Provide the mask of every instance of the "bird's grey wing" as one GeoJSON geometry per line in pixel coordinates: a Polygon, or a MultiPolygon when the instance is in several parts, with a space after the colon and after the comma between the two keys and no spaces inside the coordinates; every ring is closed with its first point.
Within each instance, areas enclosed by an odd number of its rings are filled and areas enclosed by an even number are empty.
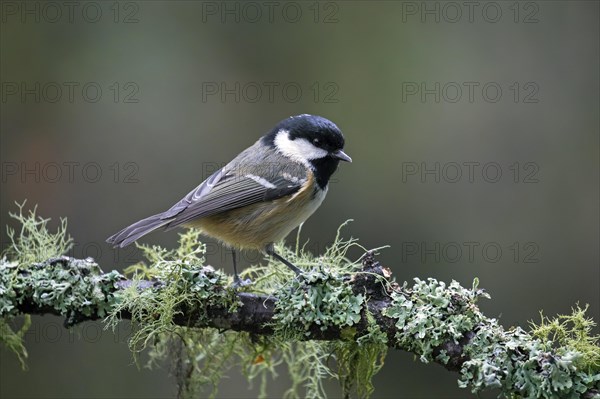
{"type": "Polygon", "coordinates": [[[171,219],[187,209],[190,205],[199,200],[207,194],[226,177],[226,172],[224,168],[221,168],[210,176],[197,187],[190,192],[182,199],[165,212],[162,215],[161,219],[171,219]]]}
{"type": "Polygon", "coordinates": [[[167,230],[200,217],[204,217],[246,206],[260,202],[274,200],[295,193],[300,189],[307,178],[305,169],[293,168],[279,173],[270,173],[269,181],[248,170],[247,174],[239,171],[225,169],[226,167],[214,173],[214,174],[180,201],[163,214],[162,219],[171,219],[166,226],[167,230]]]}

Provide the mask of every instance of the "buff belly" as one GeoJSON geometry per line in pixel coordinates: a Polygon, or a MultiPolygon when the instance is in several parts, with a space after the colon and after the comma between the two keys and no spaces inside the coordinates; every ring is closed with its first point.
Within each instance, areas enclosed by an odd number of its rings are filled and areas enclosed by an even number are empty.
{"type": "Polygon", "coordinates": [[[291,196],[268,202],[255,204],[199,219],[188,224],[188,226],[201,229],[203,233],[217,239],[234,248],[263,250],[268,244],[276,242],[284,238],[295,228],[305,221],[321,204],[326,194],[327,189],[314,192],[314,186],[309,184],[309,188],[303,189],[291,196]]]}

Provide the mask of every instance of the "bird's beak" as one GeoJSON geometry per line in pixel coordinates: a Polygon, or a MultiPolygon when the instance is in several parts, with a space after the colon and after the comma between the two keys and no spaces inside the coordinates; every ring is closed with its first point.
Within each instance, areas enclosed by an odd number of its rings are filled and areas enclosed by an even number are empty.
{"type": "Polygon", "coordinates": [[[332,154],[333,157],[343,161],[350,162],[351,164],[352,160],[350,156],[349,156],[341,150],[338,150],[332,154]]]}

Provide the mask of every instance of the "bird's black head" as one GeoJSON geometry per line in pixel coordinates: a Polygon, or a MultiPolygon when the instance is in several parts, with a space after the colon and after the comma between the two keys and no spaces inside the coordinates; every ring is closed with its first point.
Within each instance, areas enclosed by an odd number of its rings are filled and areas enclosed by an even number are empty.
{"type": "Polygon", "coordinates": [[[342,151],[345,143],[341,130],[331,121],[320,116],[305,114],[293,116],[279,122],[263,139],[263,143],[273,147],[292,160],[305,164],[313,169],[318,184],[322,189],[326,187],[329,179],[336,169],[340,160],[351,162],[351,158],[342,151]]]}

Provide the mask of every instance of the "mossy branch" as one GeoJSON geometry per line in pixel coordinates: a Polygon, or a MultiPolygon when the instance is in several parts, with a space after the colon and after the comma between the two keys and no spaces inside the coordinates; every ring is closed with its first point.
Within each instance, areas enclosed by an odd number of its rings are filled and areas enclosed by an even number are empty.
{"type": "MultiPolygon", "coordinates": [[[[389,282],[390,272],[373,259],[372,253],[363,258],[363,271],[345,279],[354,294],[366,296],[365,307],[351,327],[329,326],[325,328],[317,322],[306,326],[305,333],[295,337],[304,340],[360,340],[373,334],[374,327],[384,334],[389,347],[413,352],[424,361],[434,361],[453,371],[462,371],[465,386],[470,383],[478,388],[499,387],[506,394],[516,394],[525,397],[550,397],[527,392],[512,383],[516,376],[526,371],[530,379],[545,381],[554,386],[550,392],[558,393],[563,388],[580,384],[579,393],[589,398],[597,394],[598,375],[589,374],[589,387],[573,365],[578,355],[568,351],[560,355],[550,348],[543,352],[543,345],[518,328],[505,332],[495,321],[481,316],[474,302],[483,292],[477,289],[468,290],[453,284],[450,288],[432,280],[428,282],[419,281],[411,288],[401,287],[389,282]],[[413,311],[413,307],[447,310],[445,316],[434,320],[421,310],[413,311]],[[422,298],[430,297],[430,303],[422,303],[422,298]],[[498,365],[492,370],[485,370],[493,364],[498,365]],[[591,384],[596,380],[596,388],[591,384]]],[[[102,319],[119,303],[119,298],[125,290],[149,291],[160,290],[166,284],[160,281],[128,280],[117,272],[102,273],[97,264],[90,259],[81,260],[63,256],[32,265],[30,269],[19,271],[23,282],[13,296],[12,305],[4,304],[3,310],[11,314],[53,314],[66,317],[64,324],[68,327],[84,321],[102,319]],[[55,291],[57,286],[71,286],[61,294],[55,291]],[[47,293],[43,287],[53,290],[47,293]]],[[[183,303],[174,312],[173,323],[181,326],[199,328],[212,327],[221,330],[243,331],[255,335],[273,335],[278,327],[276,319],[281,317],[277,314],[277,297],[243,292],[233,292],[220,281],[210,290],[215,294],[193,304],[183,303]]],[[[198,275],[217,275],[216,271],[209,266],[198,269],[198,275]]],[[[124,308],[119,310],[118,318],[132,319],[132,310],[124,308]]],[[[10,264],[3,262],[0,266],[3,274],[10,269],[10,264]]],[[[297,287],[306,286],[306,282],[297,282],[297,287]]]]}
{"type": "Polygon", "coordinates": [[[0,263],[0,339],[23,357],[27,355],[21,340],[24,331],[13,333],[8,326],[8,319],[21,314],[53,314],[65,317],[66,327],[88,320],[101,320],[113,328],[122,318],[134,321],[134,333],[129,343],[134,353],[151,346],[153,358],[164,357],[175,336],[182,351],[179,358],[181,396],[193,396],[198,388],[208,385],[216,386],[224,371],[233,364],[239,364],[250,380],[262,375],[261,396],[267,396],[264,376],[282,362],[287,363],[294,384],[287,393],[288,397],[323,396],[322,378],[338,377],[346,394],[353,390],[360,396],[369,396],[373,390],[370,378],[381,368],[387,348],[410,351],[423,362],[434,362],[459,373],[459,384],[475,393],[495,387],[505,398],[600,398],[600,351],[596,337],[590,334],[594,322],[584,317],[584,310],[576,308],[574,315],[555,321],[545,319],[529,333],[518,327],[505,330],[495,319],[484,316],[476,304],[478,298],[489,297],[474,281],[472,288],[464,288],[454,281],[448,285],[434,279],[416,280],[413,285],[394,283],[390,270],[377,263],[371,250],[358,263],[346,260],[346,250],[356,242],[341,240],[339,235],[321,259],[312,258],[299,248],[286,254],[308,272],[296,279],[274,263],[248,270],[255,283],[244,291],[232,290],[228,276],[204,264],[204,247],[193,230],[183,234],[178,250],[170,251],[157,247],[142,247],[151,264],[132,267],[130,279],[115,271],[104,273],[93,259],[77,259],[60,255],[68,241],[64,233],[52,236],[41,219],[19,213],[17,217],[25,226],[18,237],[12,234],[13,244],[0,263]],[[337,364],[335,373],[326,361],[333,354],[337,364]],[[30,252],[27,245],[37,246],[30,252]],[[305,393],[298,393],[303,384],[305,393]]]}

